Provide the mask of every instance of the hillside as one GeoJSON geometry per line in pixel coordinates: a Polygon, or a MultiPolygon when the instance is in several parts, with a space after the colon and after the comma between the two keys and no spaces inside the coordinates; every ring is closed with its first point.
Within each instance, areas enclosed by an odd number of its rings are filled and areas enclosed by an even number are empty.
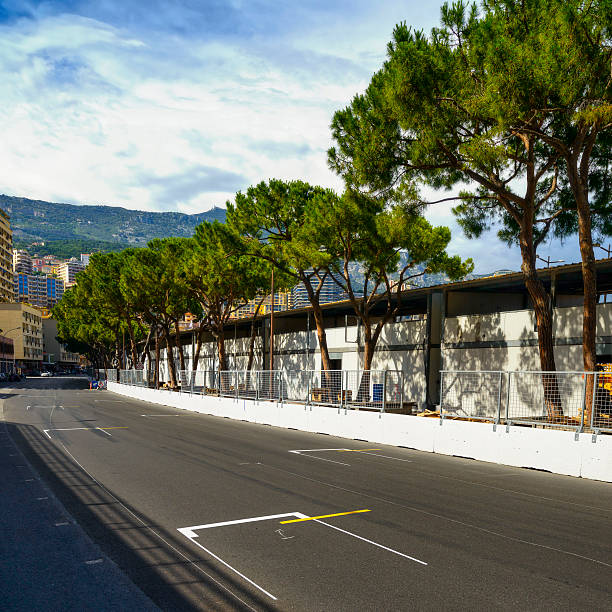
{"type": "Polygon", "coordinates": [[[112,206],[84,206],[50,202],[0,195],[0,207],[10,215],[15,242],[22,245],[35,241],[54,241],[79,240],[102,241],[127,245],[144,246],[150,239],[174,236],[191,236],[197,225],[206,220],[225,221],[225,209],[214,208],[209,211],[190,215],[176,212],[149,212],[133,210],[112,206]]]}

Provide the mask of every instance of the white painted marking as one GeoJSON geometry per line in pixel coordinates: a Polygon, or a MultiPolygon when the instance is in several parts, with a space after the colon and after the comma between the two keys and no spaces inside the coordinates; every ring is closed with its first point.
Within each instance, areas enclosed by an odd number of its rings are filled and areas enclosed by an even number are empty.
{"type": "MultiPolygon", "coordinates": [[[[148,525],[143,519],[124,504],[89,472],[85,468],[68,449],[65,445],[59,442],[66,454],[70,456],[75,464],[79,466],[91,479],[94,482],[121,507],[143,526],[142,527],[150,532],[179,556],[183,558],[188,565],[190,565],[206,577],[243,604],[243,606],[254,612],[256,612],[256,610],[225,585],[203,569],[180,550],[148,525]]],[[[0,419],[3,419],[3,407],[0,402],[0,419]]]]}
{"type": "Polygon", "coordinates": [[[287,536],[284,534],[283,533],[282,529],[279,529],[274,532],[279,533],[279,534],[283,540],[291,539],[295,537],[296,536],[287,536]]]}
{"type": "Polygon", "coordinates": [[[349,464],[320,457],[312,456],[302,453],[318,452],[327,451],[344,451],[350,449],[343,449],[335,448],[333,449],[315,449],[293,450],[289,450],[288,452],[313,459],[325,461],[346,466],[351,466],[349,464]]]}
{"type": "Polygon", "coordinates": [[[271,515],[214,523],[182,528],[177,530],[184,535],[204,551],[238,575],[250,584],[265,594],[272,599],[276,601],[276,597],[257,584],[219,557],[195,540],[198,536],[194,531],[197,530],[234,525],[288,517],[307,518],[307,516],[298,512],[271,515]]]}
{"type": "Polygon", "coordinates": [[[277,601],[277,598],[243,574],[237,570],[229,564],[196,541],[190,538],[192,542],[218,561],[242,578],[247,582],[259,590],[273,600],[277,601]]]}
{"type": "Polygon", "coordinates": [[[69,525],[69,522],[65,521],[67,522],[61,522],[55,523],[55,526],[62,526],[69,525]]]}
{"type": "Polygon", "coordinates": [[[428,563],[395,550],[358,535],[335,526],[318,519],[314,519],[314,522],[320,523],[331,528],[351,536],[368,543],[385,550],[418,563],[427,566],[428,563]]]}
{"type": "Polygon", "coordinates": [[[44,497],[39,497],[38,496],[37,501],[47,500],[49,498],[46,496],[44,497]]]}
{"type": "MultiPolygon", "coordinates": [[[[225,561],[197,541],[198,535],[194,532],[198,530],[242,524],[289,517],[293,517],[305,519],[310,517],[300,512],[293,512],[289,513],[262,516],[207,524],[181,528],[176,529],[179,532],[208,554],[260,591],[272,599],[276,601],[277,598],[225,561]]],[[[355,538],[387,551],[420,564],[427,566],[426,562],[400,552],[353,533],[334,526],[319,519],[313,519],[313,521],[334,529],[355,538]]],[[[275,531],[284,539],[290,539],[295,536],[285,536],[280,529],[275,531]]]]}
{"type": "Polygon", "coordinates": [[[318,449],[308,449],[290,450],[287,452],[299,454],[305,452],[313,452],[334,451],[346,451],[351,449],[341,448],[320,448],[318,449]]]}
{"type": "Polygon", "coordinates": [[[181,416],[183,415],[177,414],[142,414],[141,417],[174,417],[181,416]]]}
{"type": "Polygon", "coordinates": [[[24,483],[25,482],[32,482],[36,479],[30,478],[32,479],[25,479],[24,483]]]}
{"type": "Polygon", "coordinates": [[[289,513],[279,514],[256,517],[213,523],[181,528],[177,529],[182,534],[189,538],[194,538],[199,536],[194,531],[205,529],[227,526],[260,521],[289,517],[293,516],[297,518],[307,518],[307,516],[298,512],[291,512],[289,513]]]}
{"type": "Polygon", "coordinates": [[[413,462],[412,460],[408,460],[389,456],[371,452],[361,451],[363,455],[364,454],[372,455],[398,461],[407,462],[413,462]]]}
{"type": "Polygon", "coordinates": [[[85,564],[90,565],[98,564],[99,563],[103,562],[103,558],[99,558],[97,559],[85,561],[85,564]]]}
{"type": "Polygon", "coordinates": [[[112,435],[110,433],[99,427],[96,427],[96,431],[97,430],[101,431],[106,434],[110,437],[112,437],[112,435]]]}

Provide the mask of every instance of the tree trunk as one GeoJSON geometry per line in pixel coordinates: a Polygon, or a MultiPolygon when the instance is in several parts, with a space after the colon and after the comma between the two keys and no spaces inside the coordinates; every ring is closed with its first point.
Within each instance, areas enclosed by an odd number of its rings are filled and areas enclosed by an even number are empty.
{"type": "Polygon", "coordinates": [[[175,389],[177,386],[175,363],[169,325],[163,325],[164,336],[166,348],[166,352],[169,372],[170,380],[170,385],[172,389],[175,389]]]}
{"type": "Polygon", "coordinates": [[[156,323],[155,340],[155,388],[159,390],[160,359],[160,354],[159,331],[159,327],[156,323]]]}
{"type": "MultiPolygon", "coordinates": [[[[551,296],[538,276],[536,270],[536,257],[531,226],[524,225],[521,229],[520,243],[522,258],[521,268],[525,284],[533,305],[537,326],[540,367],[543,372],[556,372],[556,367],[554,353],[553,326],[552,317],[552,305],[551,296]]],[[[562,414],[557,377],[553,376],[543,376],[544,399],[549,419],[555,419],[562,414]]]]}
{"type": "Polygon", "coordinates": [[[126,317],[126,321],[127,325],[130,344],[130,350],[132,362],[132,368],[135,369],[138,362],[137,349],[134,332],[131,319],[128,317],[126,317]]]}
{"type": "Polygon", "coordinates": [[[257,335],[257,328],[255,324],[255,320],[254,317],[251,326],[251,331],[249,344],[248,361],[246,370],[249,371],[252,369],[254,358],[254,351],[255,343],[257,335]]]}
{"type": "MultiPolygon", "coordinates": [[[[326,332],[323,321],[323,313],[319,301],[319,293],[313,289],[309,278],[304,273],[300,277],[306,289],[310,303],[312,307],[317,333],[318,341],[321,354],[321,361],[322,369],[327,373],[331,368],[328,347],[326,337],[326,332]]],[[[326,374],[326,380],[329,381],[329,375],[326,374]]]]}
{"type": "Polygon", "coordinates": [[[321,354],[321,365],[323,370],[327,372],[331,369],[331,367],[325,329],[323,319],[323,312],[319,304],[312,304],[313,313],[313,317],[315,321],[317,336],[321,354]]]}
{"type": "MultiPolygon", "coordinates": [[[[596,368],[597,285],[595,262],[592,237],[591,213],[589,204],[587,180],[580,176],[575,158],[567,160],[569,182],[575,197],[578,223],[579,244],[581,256],[581,264],[583,280],[583,365],[585,372],[595,372],[596,368]]],[[[594,376],[586,376],[586,392],[585,423],[590,423],[592,407],[594,376]]]]}
{"type": "Polygon", "coordinates": [[[222,327],[216,330],[216,339],[217,343],[219,371],[224,371],[228,370],[227,357],[225,347],[225,342],[224,331],[222,327]]]}
{"type": "Polygon", "coordinates": [[[196,348],[192,365],[192,370],[197,372],[197,367],[199,362],[202,344],[203,339],[204,329],[201,324],[198,330],[196,345],[196,348]]]}
{"type": "Polygon", "coordinates": [[[180,335],[179,321],[178,319],[174,321],[175,329],[175,345],[176,345],[179,357],[180,370],[182,373],[185,369],[185,363],[183,346],[182,345],[180,335]]]}
{"type": "Polygon", "coordinates": [[[249,371],[252,369],[254,358],[254,349],[257,332],[256,319],[259,313],[261,307],[265,299],[265,296],[263,296],[257,305],[256,309],[251,322],[251,329],[249,347],[248,358],[248,362],[246,370],[249,371]]]}

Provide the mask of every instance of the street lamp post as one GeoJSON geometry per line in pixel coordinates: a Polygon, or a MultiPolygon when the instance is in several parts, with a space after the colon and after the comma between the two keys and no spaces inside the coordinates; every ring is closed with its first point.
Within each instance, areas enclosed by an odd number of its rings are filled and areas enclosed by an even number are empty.
{"type": "Polygon", "coordinates": [[[547,264],[547,268],[549,268],[551,264],[560,263],[564,263],[564,260],[551,260],[549,255],[546,259],[545,259],[541,257],[542,256],[536,254],[536,258],[543,262],[547,264]]]}

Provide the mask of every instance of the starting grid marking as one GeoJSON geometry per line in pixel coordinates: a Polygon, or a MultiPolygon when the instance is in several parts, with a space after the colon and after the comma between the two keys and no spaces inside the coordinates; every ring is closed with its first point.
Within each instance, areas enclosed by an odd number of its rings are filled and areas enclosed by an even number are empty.
{"type": "Polygon", "coordinates": [[[43,429],[43,431],[48,438],[52,439],[50,434],[47,432],[58,431],[93,431],[97,430],[102,432],[111,437],[113,436],[106,430],[113,429],[127,429],[127,426],[113,426],[109,427],[88,427],[66,428],[57,428],[43,429]]]}
{"type": "MultiPolygon", "coordinates": [[[[367,509],[311,517],[301,512],[293,512],[233,520],[180,528],[176,529],[190,541],[233,572],[274,601],[278,598],[246,576],[203,545],[196,539],[200,537],[196,531],[278,519],[290,519],[278,521],[281,524],[304,522],[315,522],[352,537],[376,547],[424,566],[429,564],[417,558],[390,548],[349,531],[345,530],[321,520],[321,519],[360,513],[371,512],[367,509]]],[[[329,450],[347,450],[345,449],[325,449],[329,450]]]]}
{"type": "Polygon", "coordinates": [[[310,449],[290,450],[287,452],[314,459],[324,461],[346,466],[350,466],[351,464],[346,463],[321,457],[313,456],[305,453],[324,452],[356,452],[403,462],[412,463],[412,460],[403,459],[380,454],[371,451],[375,451],[382,450],[377,448],[367,449],[328,448],[322,449],[310,449]]]}

